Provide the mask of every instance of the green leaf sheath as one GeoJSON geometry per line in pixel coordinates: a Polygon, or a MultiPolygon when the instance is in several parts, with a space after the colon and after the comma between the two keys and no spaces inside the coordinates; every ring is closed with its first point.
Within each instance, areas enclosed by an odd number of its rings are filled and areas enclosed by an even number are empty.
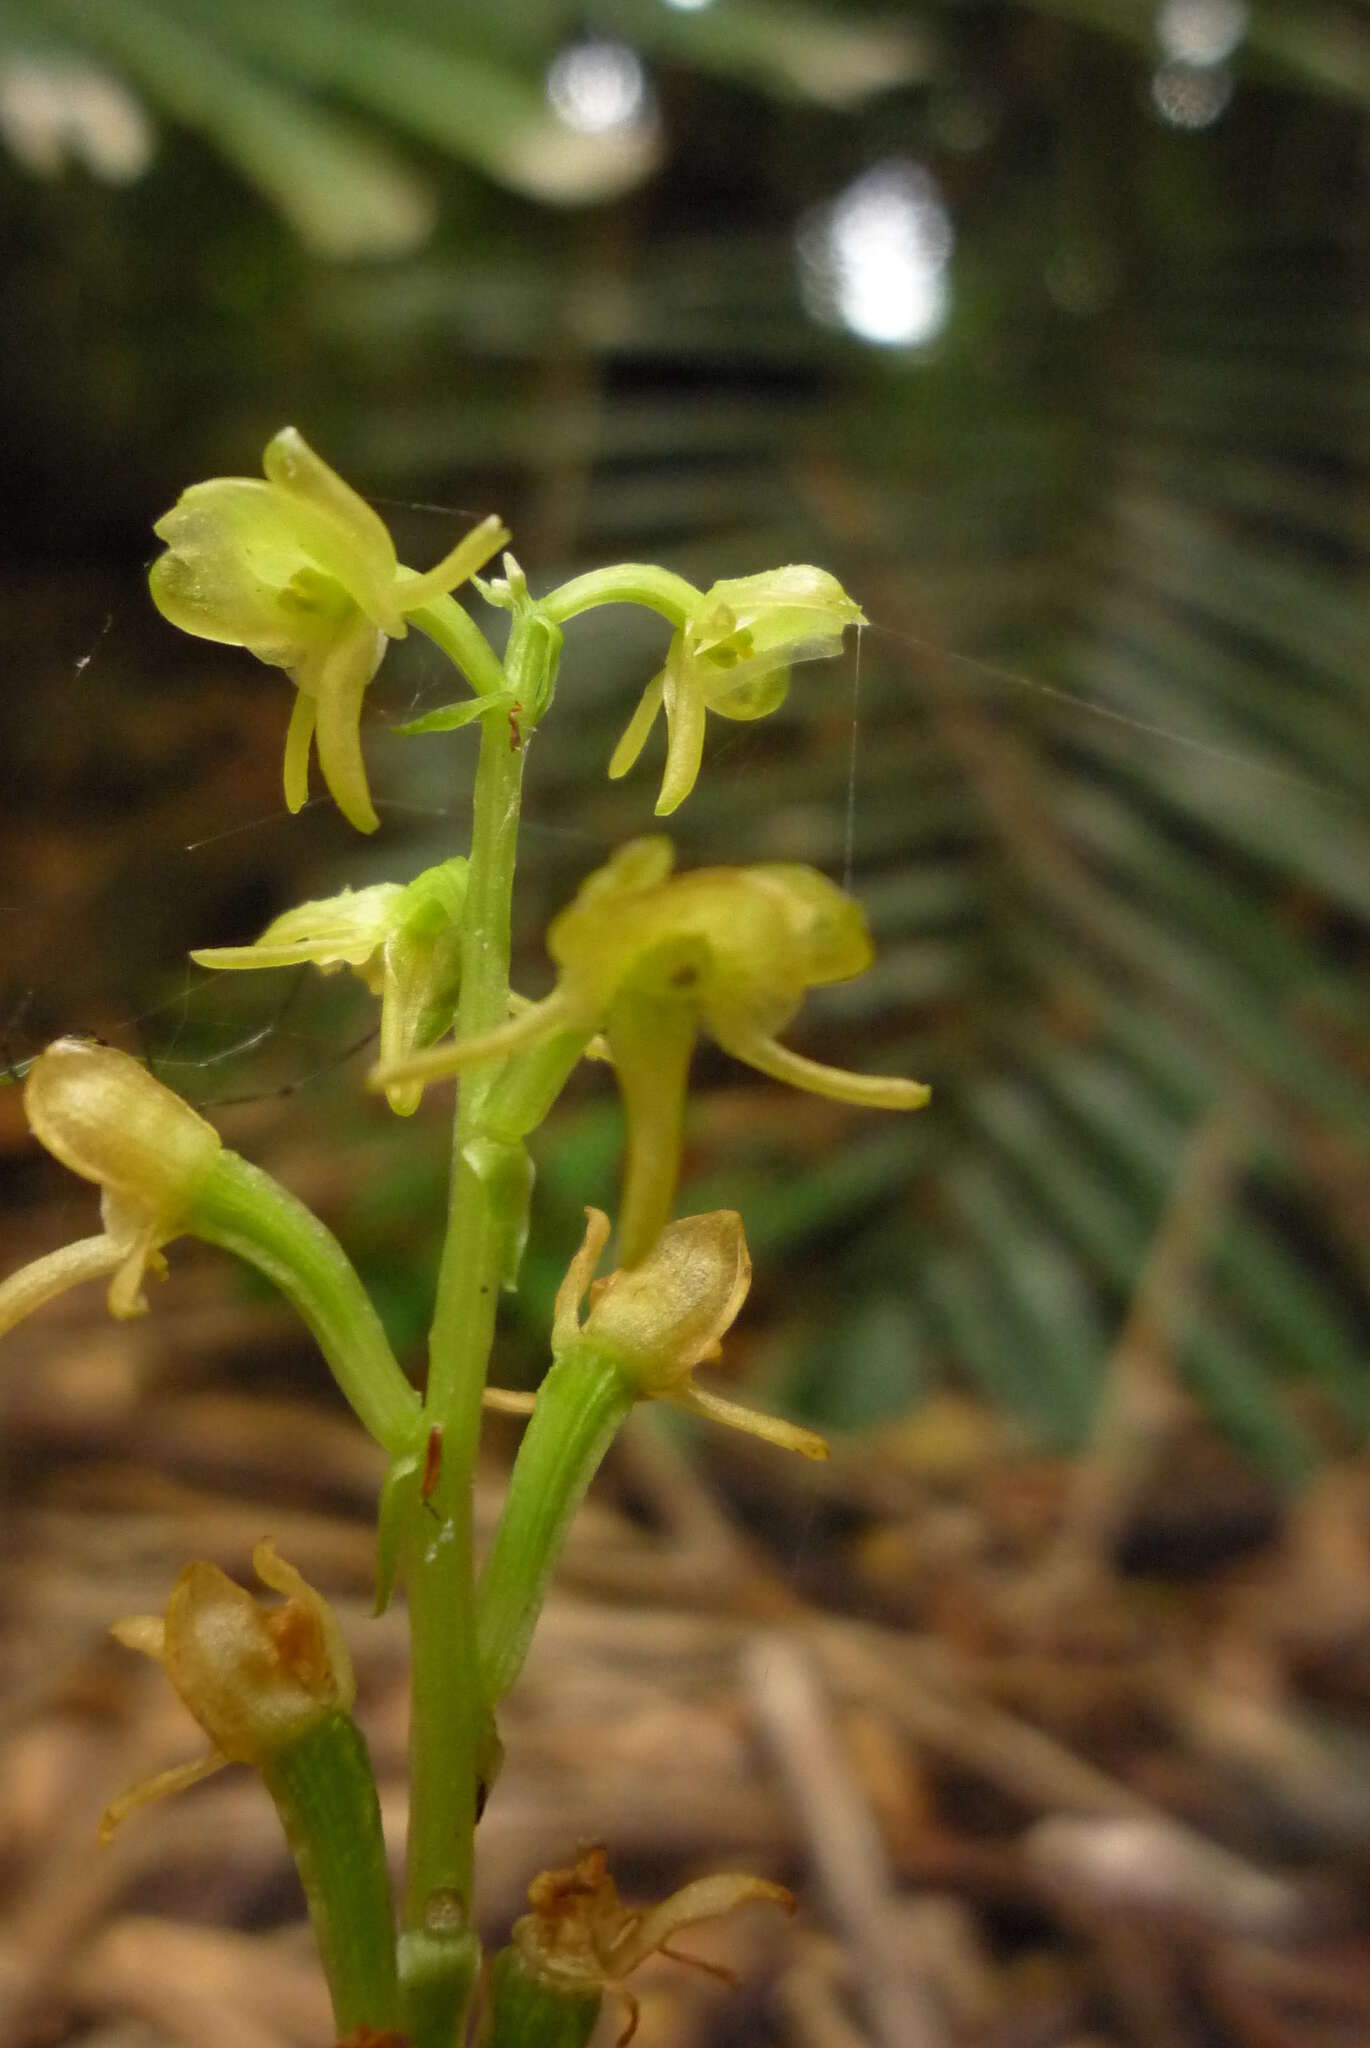
{"type": "Polygon", "coordinates": [[[340,2037],[363,2025],[379,2029],[394,2027],[399,2017],[394,1915],[377,1795],[366,1744],[352,1717],[339,1712],[328,1715],[260,1767],[263,1781],[276,1806],[302,1882],[340,2037]]]}
{"type": "Polygon", "coordinates": [[[517,1950],[508,1947],[498,1952],[491,1962],[488,1993],[489,2021],[483,2048],[586,2048],[599,2015],[603,1995],[597,1990],[559,1990],[546,1985],[529,1972],[517,1950]]]}
{"type": "Polygon", "coordinates": [[[262,1170],[225,1148],[197,1192],[185,1220],[186,1232],[235,1254],[269,1279],[291,1302],[315,1338],[341,1390],[372,1437],[395,1456],[411,1447],[419,1427],[420,1405],[416,1394],[399,1368],[372,1303],[339,1243],[312,1212],[262,1170]]]}
{"type": "Polygon", "coordinates": [[[638,1388],[616,1359],[586,1344],[577,1344],[552,1366],[542,1384],[514,1466],[505,1503],[477,1592],[477,1631],[482,1695],[492,1709],[518,1675],[572,1519],[607,1449],[637,1398],[638,1388]]]}

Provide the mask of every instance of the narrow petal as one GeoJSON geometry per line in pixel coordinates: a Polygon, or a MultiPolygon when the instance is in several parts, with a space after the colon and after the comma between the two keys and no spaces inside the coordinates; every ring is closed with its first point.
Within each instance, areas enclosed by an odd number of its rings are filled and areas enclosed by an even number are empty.
{"type": "Polygon", "coordinates": [[[162,1663],[165,1659],[165,1622],[163,1616],[142,1615],[122,1618],[110,1625],[110,1633],[124,1646],[162,1663]]]}
{"type": "Polygon", "coordinates": [[[167,1266],[157,1247],[155,1230],[149,1227],[131,1249],[127,1247],[111,1282],[107,1297],[110,1313],[118,1320],[131,1320],[146,1313],[148,1304],[143,1289],[143,1282],[149,1270],[158,1278],[166,1278],[167,1266]]]}
{"type": "Polygon", "coordinates": [[[751,1901],[763,1901],[778,1904],[788,1913],[796,1909],[793,1895],[780,1885],[747,1874],[725,1873],[699,1879],[682,1888],[631,1924],[612,1946],[612,1968],[616,1978],[628,1975],[682,1929],[726,1914],[751,1901]]]}
{"type": "MultiPolygon", "coordinates": [[[[329,1683],[345,1711],[350,1711],[355,1701],[356,1683],[350,1652],[333,1608],[293,1565],[279,1555],[271,1538],[261,1539],[252,1551],[253,1570],[263,1585],[285,1596],[288,1605],[307,1618],[317,1635],[329,1683]]],[[[308,1663],[297,1636],[277,1638],[283,1661],[290,1662],[287,1645],[291,1647],[296,1662],[308,1663]]]]}
{"type": "Polygon", "coordinates": [[[608,774],[611,779],[619,779],[629,771],[638,759],[662,706],[665,670],[662,670],[647,686],[610,759],[608,774]]]}
{"type": "Polygon", "coordinates": [[[575,1008],[556,990],[549,997],[535,1003],[491,1030],[441,1044],[393,1063],[377,1065],[366,1078],[369,1089],[384,1091],[397,1083],[435,1080],[452,1076],[469,1067],[502,1058],[536,1044],[557,1031],[576,1028],[579,1019],[575,1008]]]}
{"type": "Polygon", "coordinates": [[[552,1337],[554,1354],[563,1349],[580,1334],[579,1307],[589,1287],[610,1234],[611,1227],[607,1214],[596,1207],[586,1206],[586,1234],[559,1287],[555,1298],[552,1337]]]}
{"type": "Polygon", "coordinates": [[[85,1281],[106,1275],[116,1270],[126,1257],[126,1249],[103,1234],[58,1248],[16,1272],[0,1285],[0,1336],[49,1301],[85,1281]]]}
{"type": "Polygon", "coordinates": [[[664,685],[664,701],[669,734],[666,764],[660,793],[655,808],[657,816],[671,814],[690,793],[697,779],[702,761],[706,718],[706,709],[703,690],[694,678],[685,676],[678,665],[674,672],[668,668],[664,685]]]}
{"type": "Polygon", "coordinates": [[[532,1414],[536,1405],[536,1396],[533,1392],[487,1387],[483,1390],[482,1403],[487,1410],[526,1417],[532,1414]]]}
{"type": "Polygon", "coordinates": [[[284,792],[287,808],[292,815],[297,814],[308,801],[309,762],[316,724],[317,710],[315,698],[302,690],[297,690],[288,728],[284,759],[284,792]]]}
{"type": "Polygon", "coordinates": [[[98,1834],[101,1845],[107,1845],[121,1822],[137,1808],[187,1789],[203,1781],[225,1767],[228,1759],[212,1749],[206,1756],[193,1762],[166,1770],[138,1783],[121,1794],[106,1807],[99,1822],[98,1834]]]}
{"type": "Polygon", "coordinates": [[[915,1110],[926,1105],[932,1093],[927,1084],[902,1078],[854,1073],[814,1061],[791,1050],[772,1038],[737,1026],[711,1027],[712,1035],[730,1055],[781,1082],[824,1097],[864,1107],[894,1110],[915,1110]]]}
{"type": "Polygon", "coordinates": [[[350,629],[340,636],[327,658],[318,694],[316,734],[320,764],[326,785],[344,816],[360,831],[373,832],[380,822],[371,803],[360,739],[360,722],[364,693],[376,671],[385,641],[364,619],[358,618],[350,629]]]}
{"type": "Polygon", "coordinates": [[[402,609],[409,613],[449,592],[479,571],[512,537],[498,516],[492,514],[474,528],[433,568],[419,575],[401,574],[398,593],[402,609]]]}
{"type": "Polygon", "coordinates": [[[828,1443],[820,1435],[785,1420],[736,1402],[698,1385],[690,1379],[669,1397],[678,1405],[693,1413],[756,1437],[816,1461],[826,1460],[830,1454],[828,1443]]]}

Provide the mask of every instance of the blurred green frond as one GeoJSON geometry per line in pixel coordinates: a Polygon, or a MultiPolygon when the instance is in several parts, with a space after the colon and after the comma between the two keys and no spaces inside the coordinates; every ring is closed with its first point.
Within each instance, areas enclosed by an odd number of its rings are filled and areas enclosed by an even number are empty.
{"type": "MultiPolygon", "coordinates": [[[[425,241],[435,220],[434,182],[399,152],[402,141],[421,143],[526,196],[561,207],[604,201],[642,182],[661,160],[661,135],[645,80],[640,113],[617,120],[568,122],[549,103],[544,74],[559,45],[585,32],[579,10],[550,5],[507,12],[416,3],[383,7],[366,0],[6,0],[0,15],[0,61],[9,83],[0,134],[29,169],[57,169],[26,144],[25,98],[74,143],[83,115],[59,109],[64,95],[72,108],[97,59],[159,115],[201,136],[284,216],[310,250],[338,259],[395,256],[425,241]],[[362,127],[336,101],[378,125],[362,127]]],[[[825,105],[848,106],[919,71],[919,44],[900,25],[851,22],[813,8],[731,6],[706,23],[683,23],[652,0],[608,10],[595,28],[676,62],[825,105]]],[[[98,171],[104,159],[80,148],[98,171]]]]}

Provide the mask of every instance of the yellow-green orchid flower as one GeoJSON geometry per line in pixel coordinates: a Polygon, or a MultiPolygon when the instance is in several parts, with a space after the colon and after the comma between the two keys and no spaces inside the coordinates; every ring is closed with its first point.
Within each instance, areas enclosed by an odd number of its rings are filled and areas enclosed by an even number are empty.
{"type": "MultiPolygon", "coordinates": [[[[483,1062],[530,1051],[553,1040],[584,1044],[602,1029],[613,1058],[627,1117],[627,1161],[620,1227],[620,1261],[627,1268],[644,1258],[669,1216],[679,1166],[687,1069],[695,1038],[702,1029],[730,1054],[778,1080],[838,1100],[879,1108],[914,1110],[930,1098],[926,1085],[907,1079],[855,1074],[815,1062],[782,1046],[775,1035],[795,1016],[807,988],[851,978],[871,963],[872,945],[860,908],[816,870],[792,864],[706,869],[672,877],[673,851],[666,838],[633,840],[590,877],[548,930],[548,949],[561,971],[554,992],[494,1029],[374,1070],[373,1086],[435,1079],[483,1062]]],[[[485,1109],[497,1119],[502,1089],[518,1092],[517,1064],[495,1083],[485,1109]]]]}
{"type": "Polygon", "coordinates": [[[807,1429],[734,1402],[695,1384],[694,1367],[718,1359],[722,1341],[749,1292],[752,1268],[741,1217],[731,1210],[696,1214],[665,1225],[642,1263],[595,1281],[592,1277],[611,1231],[605,1212],[589,1207],[585,1238],[556,1295],[552,1336],[552,1351],[559,1360],[580,1343],[609,1356],[636,1382],[644,1399],[667,1399],[689,1411],[815,1459],[828,1457],[827,1442],[807,1429]],[[589,1308],[582,1323],[579,1309],[588,1292],[589,1308]]]}
{"type": "Polygon", "coordinates": [[[62,1164],[101,1187],[102,1234],[59,1248],[0,1283],[0,1335],[57,1295],[89,1279],[110,1274],[109,1308],[116,1317],[129,1318],[146,1310],[143,1283],[146,1273],[165,1274],[161,1247],[182,1233],[186,1212],[220,1157],[222,1143],[215,1129],[127,1054],[90,1041],[71,1038],[56,1041],[34,1060],[25,1081],[25,1109],[33,1134],[62,1164]]]}
{"type": "Polygon", "coordinates": [[[419,575],[399,564],[389,532],[374,510],[318,457],[294,428],[276,434],[263,453],[264,478],[221,477],[190,487],[153,529],[168,546],[149,572],[152,598],[170,622],[198,637],[246,648],[262,661],[285,669],[298,689],[286,742],[284,776],[286,804],[295,813],[307,800],[310,751],[316,741],[324,781],[341,811],[358,830],[373,831],[378,823],[366,780],[359,730],[363,698],[390,639],[405,637],[408,617],[479,570],[508,541],[509,533],[494,515],[479,523],[434,569],[419,575]]]}
{"type": "MultiPolygon", "coordinates": [[[[420,874],[407,885],[383,883],[300,905],[276,918],[252,945],[196,950],[190,956],[198,965],[215,970],[259,970],[311,963],[324,972],[350,966],[381,1001],[380,1048],[382,1062],[397,1062],[429,1046],[451,1028],[456,1013],[461,971],[461,920],[466,897],[468,866],[464,858],[458,856],[420,874]]],[[[411,1115],[421,1099],[422,1082],[396,1083],[386,1093],[396,1114],[411,1115]]]]}
{"type": "Polygon", "coordinates": [[[667,759],[656,811],[659,816],[673,812],[693,788],[701,763],[707,711],[738,721],[756,719],[778,708],[787,694],[790,668],[797,663],[838,654],[846,626],[864,623],[864,614],[831,574],[809,565],[791,565],[768,572],[714,583],[673,636],[664,666],[647,688],[610,761],[609,776],[619,778],[634,765],[661,710],[665,710],[668,732],[667,759]]]}
{"type": "Polygon", "coordinates": [[[164,1616],[133,1616],[112,1624],[112,1633],[121,1643],[161,1662],[176,1693],[211,1741],[210,1753],[193,1763],[167,1770],[127,1790],[104,1811],[99,1832],[106,1841],[129,1811],[202,1781],[231,1762],[265,1767],[276,1754],[331,1714],[349,1714],[355,1699],[355,1680],[350,1655],[333,1609],[267,1541],[255,1546],[252,1565],[261,1583],[285,1596],[284,1606],[267,1607],[211,1562],[192,1562],[179,1573],[164,1616]]]}

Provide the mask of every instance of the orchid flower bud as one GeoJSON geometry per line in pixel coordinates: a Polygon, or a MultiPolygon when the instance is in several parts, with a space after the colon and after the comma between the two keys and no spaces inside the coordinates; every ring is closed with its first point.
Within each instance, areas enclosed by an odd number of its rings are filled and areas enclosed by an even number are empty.
{"type": "MultiPolygon", "coordinates": [[[[325,972],[349,966],[381,1000],[380,1043],[382,1061],[400,1061],[425,1048],[450,1029],[456,1013],[461,971],[461,923],[467,888],[467,861],[457,857],[421,873],[408,885],[383,883],[300,905],[276,918],[252,945],[196,950],[190,957],[205,968],[234,971],[278,968],[308,962],[325,972]]],[[[397,1083],[386,1092],[396,1114],[411,1115],[421,1099],[422,1083],[397,1083]]]]}
{"type": "Polygon", "coordinates": [[[310,751],[316,740],[325,784],[342,812],[358,830],[373,831],[378,823],[367,785],[359,732],[363,698],[390,640],[405,637],[408,617],[482,568],[510,536],[493,515],[474,528],[436,567],[421,576],[399,564],[389,532],[372,508],[314,453],[295,428],[274,435],[263,456],[264,478],[218,478],[190,487],[153,529],[168,547],[150,571],[150,594],[170,623],[203,639],[244,647],[264,662],[285,669],[298,689],[286,744],[284,778],[287,807],[294,813],[306,802],[310,751]]]}
{"type": "Polygon", "coordinates": [[[329,1717],[350,1714],[356,1696],[351,1658],[335,1615],[321,1595],[264,1540],[253,1550],[253,1568],[263,1584],[286,1596],[284,1605],[267,1607],[211,1562],[187,1564],[175,1582],[164,1616],[136,1616],[115,1623],[112,1632],[120,1642],[161,1662],[173,1687],[211,1742],[209,1755],[195,1763],[164,1773],[129,1790],[108,1808],[100,1826],[105,1839],[133,1808],[205,1778],[231,1762],[267,1769],[279,1753],[329,1717]]]}
{"type": "Polygon", "coordinates": [[[496,1028],[377,1069],[373,1085],[425,1080],[532,1049],[564,1034],[586,1043],[601,1030],[612,1054],[628,1122],[628,1155],[621,1218],[621,1261],[629,1267],[644,1258],[669,1215],[679,1164],[688,1062],[701,1029],[735,1057],[777,1079],[830,1098],[878,1108],[914,1110],[930,1098],[926,1085],[905,1079],[847,1073],[789,1051],[775,1036],[795,1015],[808,988],[846,979],[862,971],[872,959],[872,945],[860,908],[817,871],[793,864],[707,869],[672,877],[673,851],[664,837],[632,841],[588,879],[548,931],[548,949],[561,971],[553,993],[496,1028]]]}
{"type": "Polygon", "coordinates": [[[673,636],[664,667],[648,686],[610,761],[609,776],[620,778],[634,765],[663,707],[668,731],[666,766],[656,808],[658,816],[672,813],[692,790],[700,768],[707,711],[735,720],[753,720],[779,707],[787,693],[791,666],[840,653],[845,627],[864,623],[864,614],[831,574],[806,564],[714,583],[673,636]]]}
{"type": "Polygon", "coordinates": [[[221,1154],[221,1140],[214,1128],[127,1054],[91,1041],[70,1038],[57,1041],[35,1059],[25,1080],[24,1107],[34,1135],[62,1164],[101,1187],[103,1234],[49,1253],[0,1284],[0,1334],[51,1298],[86,1279],[110,1273],[109,1307],[115,1317],[128,1318],[146,1310],[142,1286],[145,1272],[165,1273],[161,1247],[181,1233],[187,1212],[221,1154]]]}
{"type": "Polygon", "coordinates": [[[741,1217],[730,1210],[694,1215],[666,1224],[643,1262],[595,1281],[591,1278],[610,1233],[604,1212],[588,1207],[586,1236],[557,1293],[552,1336],[553,1352],[559,1361],[580,1344],[613,1361],[645,1398],[659,1398],[814,1459],[828,1457],[827,1443],[815,1433],[700,1388],[693,1378],[693,1367],[719,1358],[721,1339],[738,1315],[750,1287],[751,1265],[741,1217]],[[588,1293],[588,1313],[580,1320],[580,1306],[588,1293]]]}

